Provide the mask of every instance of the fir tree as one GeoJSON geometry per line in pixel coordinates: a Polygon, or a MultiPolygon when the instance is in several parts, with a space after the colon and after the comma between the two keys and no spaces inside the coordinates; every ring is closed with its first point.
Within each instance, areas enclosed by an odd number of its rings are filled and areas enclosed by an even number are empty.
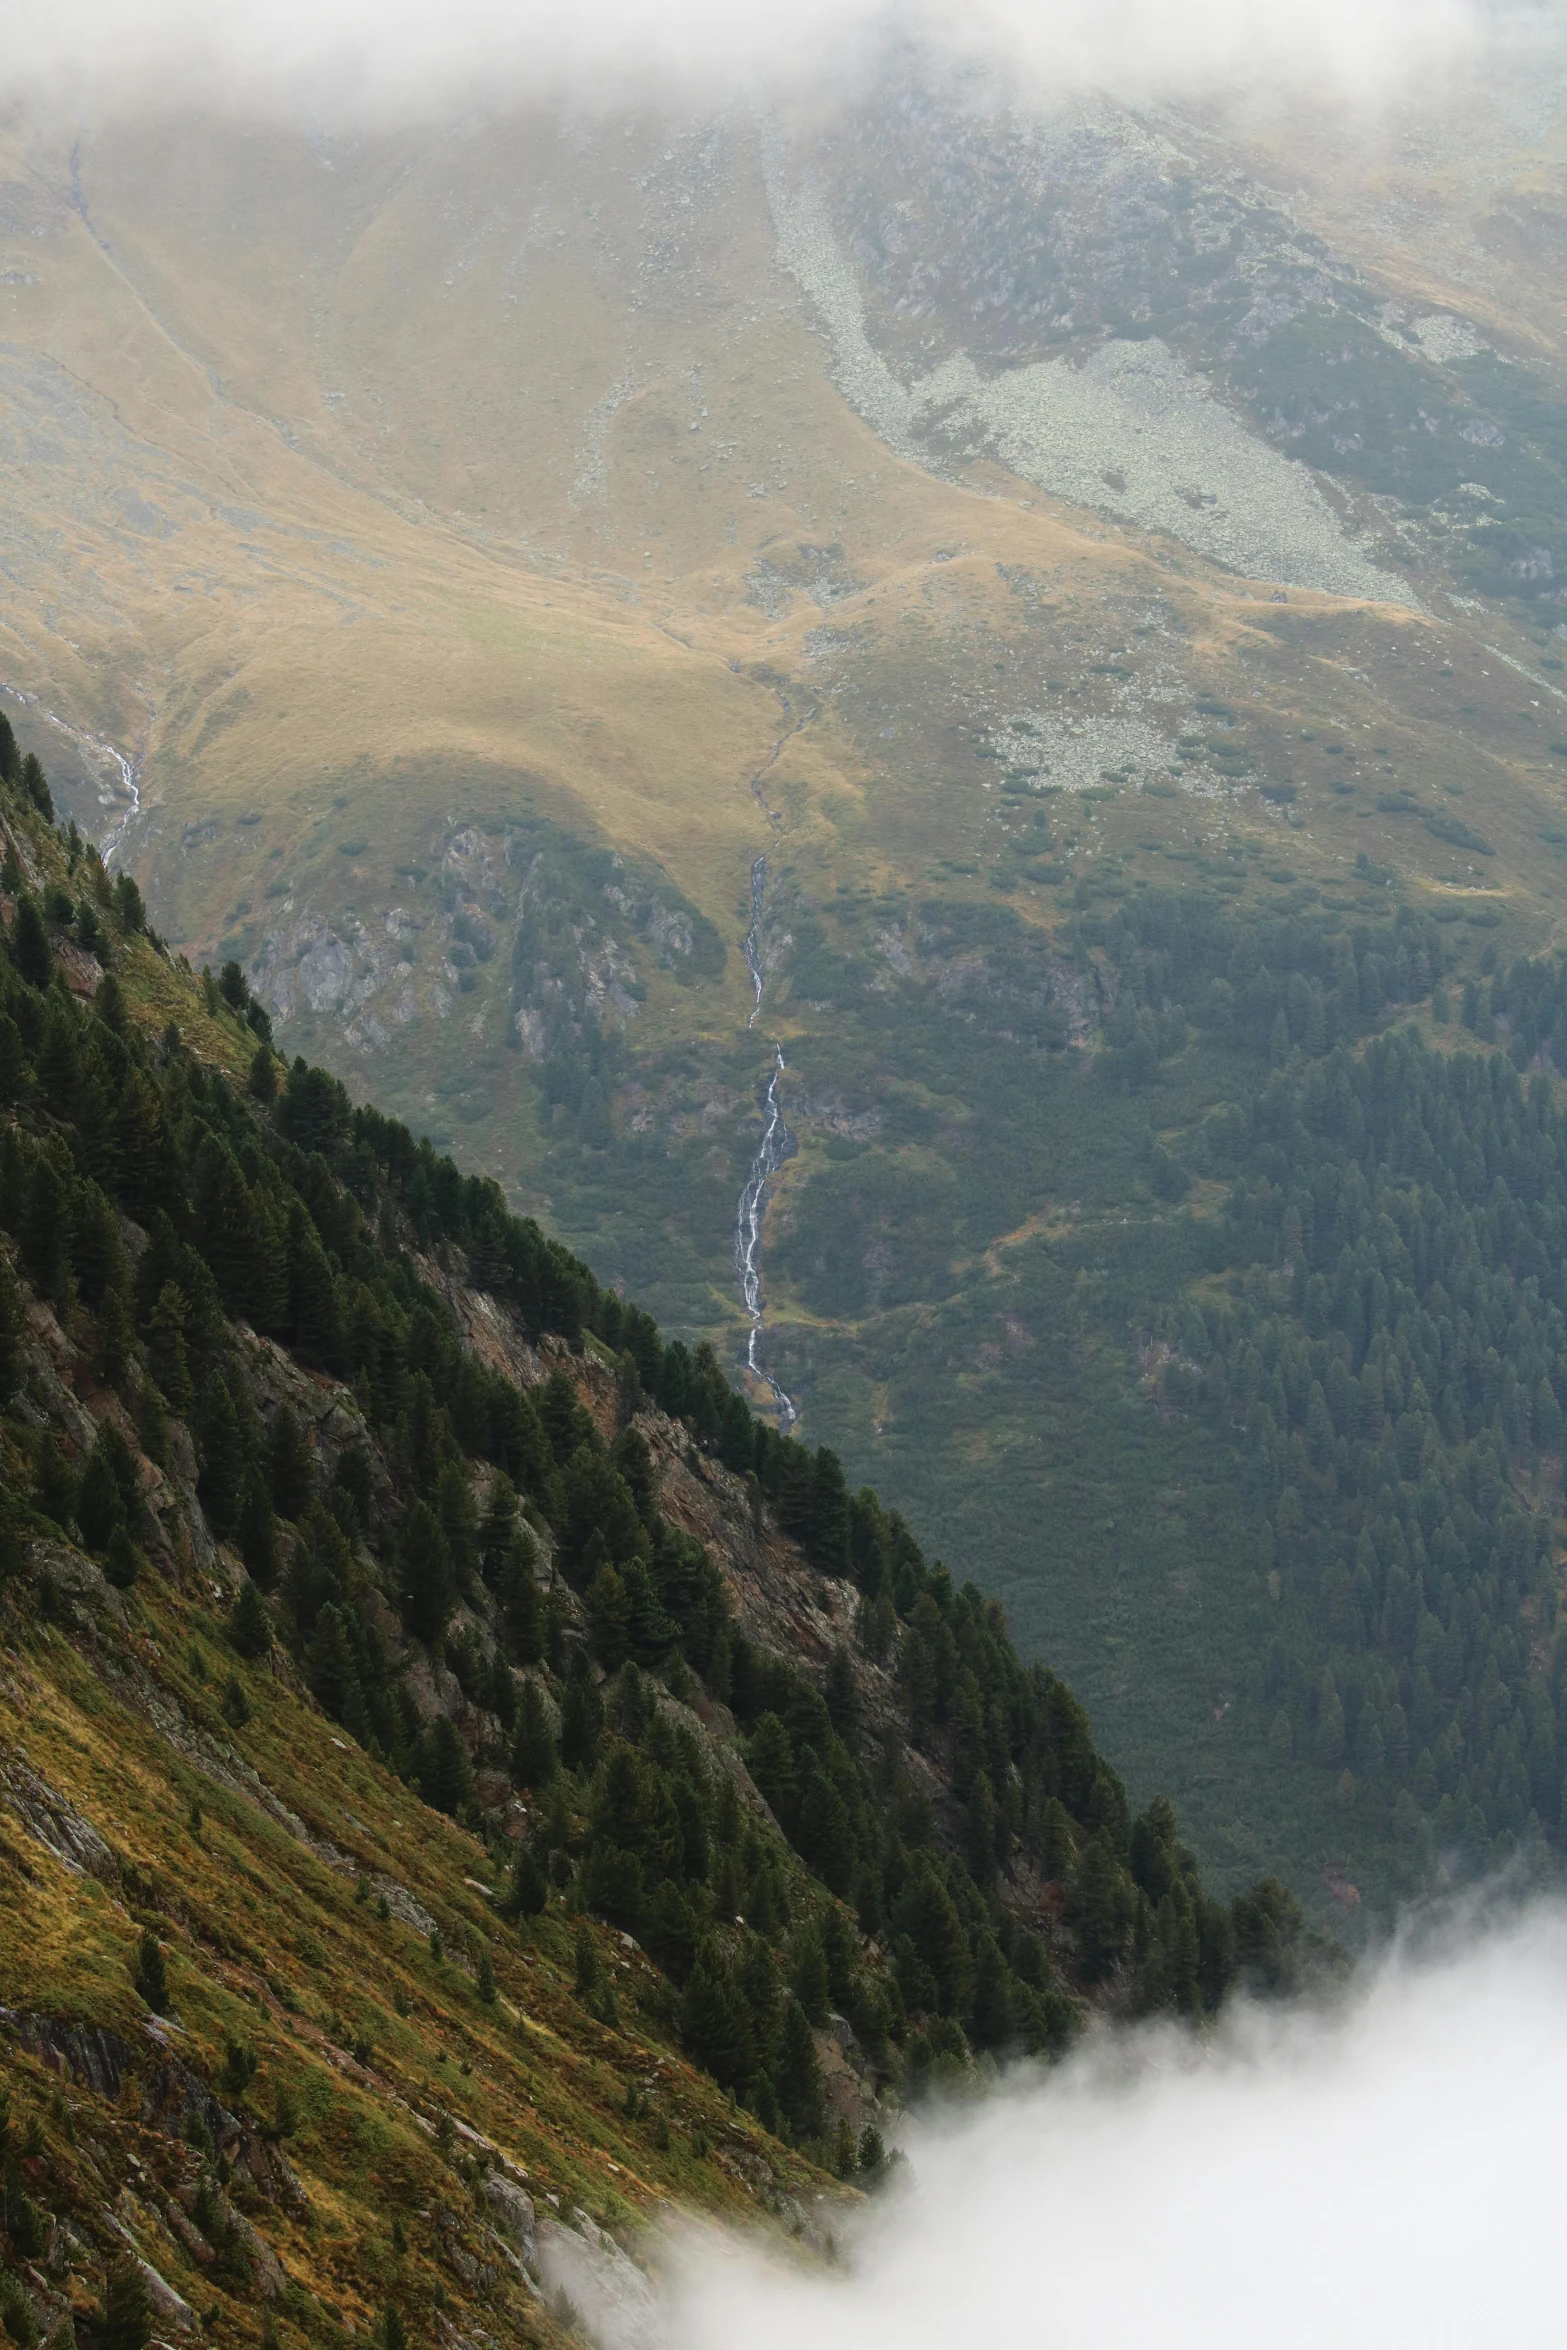
{"type": "Polygon", "coordinates": [[[315,1489],[312,1457],[292,1408],[286,1402],[280,1405],[273,1417],[266,1442],[266,1459],[272,1501],[278,1515],[289,1521],[300,1519],[315,1489]]]}
{"type": "Polygon", "coordinates": [[[0,1410],[8,1404],[20,1381],[23,1362],[22,1342],[24,1325],[20,1293],[4,1251],[0,1249],[0,1410]]]}
{"type": "Polygon", "coordinates": [[[118,2255],[108,2269],[100,2312],[90,2329],[95,2350],[147,2350],[153,2336],[153,2313],[142,2263],[132,2254],[127,2251],[118,2255]]]}
{"type": "Polygon", "coordinates": [[[76,1497],[76,1482],[52,1431],[45,1430],[38,1440],[34,1462],[34,1497],[37,1507],[63,1530],[69,1530],[74,1516],[76,1497]]]}
{"type": "Polygon", "coordinates": [[[112,1533],[124,1524],[124,1509],[119,1487],[103,1445],[98,1441],[89,1456],[77,1494],[76,1517],[83,1539],[88,1548],[97,1551],[105,1549],[112,1533]]]}
{"type": "Polygon", "coordinates": [[[512,1535],[501,1571],[501,1592],[505,1633],[510,1652],[516,1662],[526,1665],[542,1662],[545,1649],[545,1603],[535,1575],[536,1548],[530,1531],[523,1529],[512,1535]]]}
{"type": "Polygon", "coordinates": [[[425,1802],[452,1816],[459,1816],[471,1805],[474,1794],[472,1768],[466,1745],[450,1716],[437,1714],[425,1740],[425,1757],[420,1779],[425,1802]]]}
{"type": "Polygon", "coordinates": [[[267,1484],[256,1463],[251,1460],[245,1470],[237,1533],[238,1548],[250,1579],[264,1591],[275,1588],[278,1572],[278,1551],[276,1525],[271,1496],[267,1484]]]}
{"type": "Polygon", "coordinates": [[[631,1652],[631,1610],[626,1585],[614,1567],[606,1561],[597,1569],[586,1595],[586,1605],[595,1651],[606,1672],[616,1672],[631,1652]]]}
{"type": "Polygon", "coordinates": [[[408,1511],[399,1548],[405,1620],[413,1634],[432,1648],[440,1641],[454,1600],[451,1561],[441,1524],[426,1502],[415,1499],[408,1511]]]}
{"type": "Polygon", "coordinates": [[[20,976],[31,986],[41,990],[48,987],[53,971],[53,956],[47,929],[35,899],[25,890],[18,901],[10,938],[11,952],[20,976]]]}
{"type": "Polygon", "coordinates": [[[828,2017],[830,1990],[827,1966],[820,1933],[812,1920],[804,1924],[797,1930],[794,1940],[792,1973],[794,1994],[809,2023],[817,2027],[825,2026],[828,2017]]]}
{"type": "Polygon", "coordinates": [[[507,1899],[508,1913],[519,1919],[531,1919],[541,1914],[546,1906],[548,1894],[548,1880],[529,1842],[519,1847],[514,1865],[512,1883],[507,1899]]]}
{"type": "Polygon", "coordinates": [[[593,1767],[603,1726],[603,1707],[586,1653],[579,1648],[573,1653],[563,1695],[560,1747],[561,1757],[568,1769],[586,1771],[593,1767]]]}
{"type": "Polygon", "coordinates": [[[577,1926],[574,1943],[575,1981],[579,1997],[588,1998],[599,1988],[601,1968],[596,1944],[587,1921],[582,1919],[577,1926]]]}
{"type": "Polygon", "coordinates": [[[48,1149],[35,1152],[27,1183],[21,1237],[23,1262],[37,1292],[57,1308],[65,1303],[72,1271],[69,1200],[65,1185],[48,1149]]]}
{"type": "Polygon", "coordinates": [[[207,1389],[200,1427],[201,1470],[197,1489],[215,1537],[227,1541],[237,1528],[245,1463],[244,1441],[230,1392],[223,1379],[214,1379],[207,1389]]]}
{"type": "Polygon", "coordinates": [[[194,1391],[190,1376],[186,1341],[187,1303],[183,1292],[175,1282],[169,1280],[158,1293],[147,1322],[148,1355],[155,1380],[170,1408],[179,1416],[188,1419],[194,1404],[194,1391]]]}
{"type": "Polygon", "coordinates": [[[114,1524],[106,1547],[105,1578],[115,1588],[125,1590],[133,1586],[139,1574],[141,1557],[122,1520],[114,1524]]]}
{"type": "Polygon", "coordinates": [[[148,1926],[143,1930],[131,1971],[133,1986],[153,2014],[163,2015],[169,2012],[169,1994],[165,1958],[157,1936],[148,1926]]]}
{"type": "Polygon", "coordinates": [[[530,1676],[523,1680],[518,1700],[516,1725],[511,1754],[511,1774],[518,1786],[529,1789],[546,1787],[560,1765],[558,1751],[542,1693],[535,1679],[530,1676]]]}
{"type": "Polygon", "coordinates": [[[518,1501],[515,1488],[504,1470],[497,1470],[492,1480],[484,1517],[478,1540],[481,1568],[485,1581],[494,1589],[501,1590],[516,1533],[518,1501]]]}
{"type": "Polygon", "coordinates": [[[798,2000],[791,1997],[786,2006],[776,2074],[776,2085],[780,2107],[798,2137],[819,2137],[823,2124],[823,2097],[819,2062],[809,2022],[798,2000]]]}
{"type": "Polygon", "coordinates": [[[271,1623],[261,1591],[254,1579],[248,1575],[243,1581],[227,1623],[227,1637],[234,1650],[247,1661],[255,1662],[269,1654],[273,1639],[271,1623]]]}

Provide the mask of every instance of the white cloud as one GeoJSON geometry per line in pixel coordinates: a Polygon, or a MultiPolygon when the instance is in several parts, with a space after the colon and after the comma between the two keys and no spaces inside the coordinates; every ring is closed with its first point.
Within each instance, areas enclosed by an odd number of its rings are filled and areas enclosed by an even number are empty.
{"type": "MultiPolygon", "coordinates": [[[[847,0],[794,0],[783,8],[745,0],[590,0],[568,9],[547,0],[21,0],[6,22],[7,87],[93,107],[192,94],[304,106],[316,113],[428,112],[493,101],[564,81],[622,104],[629,96],[695,89],[705,94],[817,86],[869,65],[891,35],[909,35],[955,56],[1001,65],[1010,82],[1052,93],[1107,85],[1124,97],[1234,86],[1325,90],[1364,99],[1432,73],[1450,73],[1496,32],[1495,11],[1482,0],[1189,0],[847,0]]],[[[1529,0],[1519,0],[1505,20],[1535,19],[1529,0]]]]}
{"type": "Polygon", "coordinates": [[[1540,1910],[1523,1923],[1440,1960],[1400,1957],[1376,1971],[1336,2017],[1247,2012],[1205,2044],[1172,2032],[1111,2040],[1049,2078],[1015,2082],[984,2103],[950,2110],[911,2137],[912,2184],[869,2216],[838,2277],[815,2275],[750,2243],[689,2243],[663,2334],[687,2350],[941,2350],[968,2343],[1004,2350],[1322,2350],[1544,2350],[1565,2337],[1559,2247],[1561,2181],[1567,2152],[1567,1915],[1540,1910]]]}

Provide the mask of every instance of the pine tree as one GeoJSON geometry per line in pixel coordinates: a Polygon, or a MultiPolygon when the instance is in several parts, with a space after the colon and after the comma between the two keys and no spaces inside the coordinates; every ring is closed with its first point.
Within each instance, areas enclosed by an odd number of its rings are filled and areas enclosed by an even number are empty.
{"type": "Polygon", "coordinates": [[[516,1726],[511,1755],[511,1774],[517,1785],[527,1789],[545,1788],[559,1767],[559,1757],[542,1692],[532,1676],[524,1678],[518,1698],[516,1726]]]}
{"type": "Polygon", "coordinates": [[[545,1603],[535,1575],[536,1548],[530,1531],[522,1529],[514,1533],[506,1553],[500,1581],[505,1632],[510,1652],[516,1662],[525,1665],[543,1662],[545,1647],[545,1603]]]}
{"type": "Polygon", "coordinates": [[[130,1370],[134,1341],[134,1331],[127,1287],[122,1283],[114,1283],[105,1289],[98,1311],[100,1340],[99,1367],[106,1384],[123,1391],[130,1370]]]}
{"type": "Polygon", "coordinates": [[[449,1459],[441,1469],[437,1489],[437,1509],[457,1588],[466,1594],[477,1562],[478,1519],[473,1497],[471,1476],[465,1463],[449,1459]]]}
{"type": "Polygon", "coordinates": [[[819,2137],[823,2126],[823,2097],[819,2062],[809,2022],[798,2000],[791,1997],[786,2006],[775,2079],[779,2102],[784,2114],[797,2137],[819,2137]]]}
{"type": "Polygon", "coordinates": [[[145,2003],[155,2014],[164,2015],[169,2011],[169,1993],[165,1959],[157,1935],[148,1927],[143,1929],[132,1969],[133,1986],[145,2003]]]}
{"type": "Polygon", "coordinates": [[[830,1990],[827,1967],[821,1936],[813,1920],[798,1928],[794,1941],[792,1975],[793,1992],[810,2023],[818,2027],[824,2026],[828,2018],[830,1990]]]}
{"type": "Polygon", "coordinates": [[[520,1919],[530,1919],[541,1914],[546,1906],[548,1894],[548,1880],[530,1844],[525,1843],[519,1848],[514,1865],[512,1885],[507,1898],[508,1913],[520,1919]]]}
{"type": "Polygon", "coordinates": [[[107,1547],[111,1534],[124,1524],[124,1511],[120,1490],[102,1442],[96,1442],[87,1462],[77,1494],[76,1517],[83,1539],[89,1550],[102,1551],[107,1547]]]}
{"type": "Polygon", "coordinates": [[[137,1579],[141,1562],[140,1555],[123,1522],[117,1522],[113,1527],[106,1546],[105,1578],[115,1588],[123,1590],[131,1588],[137,1579]]]}
{"type": "Polygon", "coordinates": [[[269,1654],[272,1644],[272,1627],[260,1589],[253,1578],[247,1575],[241,1586],[227,1624],[227,1636],[231,1645],[240,1656],[248,1661],[256,1661],[269,1654]]]}
{"type": "Polygon", "coordinates": [[[147,2350],[153,2336],[153,2313],[142,2263],[132,2254],[127,2251],[118,2255],[108,2269],[100,2314],[91,2329],[94,2350],[147,2350]]]}
{"type": "Polygon", "coordinates": [[[29,985],[41,990],[48,987],[53,971],[53,957],[48,931],[35,899],[25,890],[18,902],[10,940],[12,955],[21,976],[29,985]]]}
{"type": "Polygon", "coordinates": [[[76,1481],[52,1432],[46,1430],[38,1440],[34,1461],[34,1499],[37,1507],[63,1530],[69,1530],[74,1516],[76,1499],[76,1481]]]}
{"type": "Polygon", "coordinates": [[[631,1652],[631,1609],[625,1583],[614,1567],[606,1561],[596,1572],[586,1594],[586,1606],[595,1651],[606,1672],[616,1672],[631,1652]]]}
{"type": "Polygon", "coordinates": [[[497,1470],[492,1480],[478,1543],[482,1573],[487,1584],[498,1590],[502,1589],[517,1529],[518,1500],[515,1488],[505,1470],[497,1470]]]}
{"type": "Polygon", "coordinates": [[[278,1553],[276,1525],[271,1496],[264,1478],[255,1462],[250,1460],[245,1469],[237,1533],[238,1548],[250,1579],[263,1590],[269,1591],[275,1587],[278,1571],[278,1553]]]}
{"type": "Polygon", "coordinates": [[[50,1152],[46,1149],[35,1152],[27,1182],[21,1236],[23,1262],[37,1292],[57,1308],[65,1304],[72,1272],[69,1201],[65,1184],[50,1152]]]}
{"type": "Polygon", "coordinates": [[[563,1695],[560,1747],[561,1757],[568,1769],[587,1771],[593,1767],[603,1726],[603,1707],[586,1653],[579,1648],[573,1653],[563,1695]]]}
{"type": "Polygon", "coordinates": [[[747,2002],[729,1977],[720,1952],[713,1946],[696,1957],[679,2004],[681,2035],[699,2062],[723,2088],[742,2088],[756,2067],[747,2002]]]}
{"type": "Polygon", "coordinates": [[[421,1783],[425,1802],[455,1818],[471,1805],[474,1793],[472,1767],[465,1743],[450,1716],[437,1715],[426,1736],[421,1783]]]}
{"type": "Polygon", "coordinates": [[[244,1441],[232,1398],[223,1379],[214,1379],[208,1387],[200,1427],[201,1471],[197,1489],[214,1536],[226,1542],[237,1528],[245,1463],[244,1441]]]}
{"type": "Polygon", "coordinates": [[[316,1487],[311,1454],[292,1408],[285,1402],[278,1407],[267,1435],[266,1458],[272,1501],[278,1515],[290,1521],[300,1519],[316,1487]]]}
{"type": "Polygon", "coordinates": [[[14,2153],[5,2160],[3,2176],[3,2205],[5,2228],[14,2254],[20,2261],[37,2260],[45,2250],[46,2234],[42,2216],[28,2193],[21,2166],[14,2153]]]}
{"type": "Polygon", "coordinates": [[[475,1987],[478,1998],[487,2005],[494,2005],[498,1993],[492,1956],[488,1944],[481,1947],[476,1970],[475,1987]]]}
{"type": "Polygon", "coordinates": [[[23,1363],[23,1334],[24,1326],[20,1293],[5,1253],[0,1249],[0,1411],[8,1404],[21,1379],[23,1363]]]}
{"type": "Polygon", "coordinates": [[[55,808],[42,765],[35,753],[29,752],[23,760],[21,778],[22,788],[34,807],[47,823],[52,825],[55,821],[55,808]]]}
{"type": "Polygon", "coordinates": [[[575,1981],[579,1997],[588,1998],[598,1988],[601,1970],[597,1947],[587,1920],[581,1920],[577,1926],[574,1943],[575,1981]]]}
{"type": "Polygon", "coordinates": [[[409,1507],[399,1548],[404,1614],[410,1632],[433,1648],[443,1635],[454,1600],[450,1557],[441,1525],[427,1503],[416,1499],[409,1507]]]}
{"type": "Polygon", "coordinates": [[[169,1280],[158,1293],[147,1322],[148,1355],[155,1380],[169,1406],[178,1416],[188,1419],[194,1404],[194,1391],[190,1376],[185,1332],[188,1310],[184,1294],[177,1284],[169,1280]]]}

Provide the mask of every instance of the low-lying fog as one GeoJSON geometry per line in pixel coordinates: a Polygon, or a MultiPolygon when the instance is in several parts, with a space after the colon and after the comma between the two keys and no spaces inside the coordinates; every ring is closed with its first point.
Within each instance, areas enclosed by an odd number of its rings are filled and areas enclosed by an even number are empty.
{"type": "Polygon", "coordinates": [[[1172,2031],[1109,2037],[1049,2076],[1018,2076],[984,2101],[945,2108],[908,2131],[909,2173],[845,2236],[840,2273],[811,2275],[750,2244],[701,2238],[680,2245],[662,2332],[680,2350],[1009,2350],[1032,2344],[1120,2350],[1530,2350],[1567,2341],[1567,2277],[1560,2248],[1567,2163],[1567,1911],[1547,1909],[1419,1957],[1407,1950],[1368,1971],[1331,2013],[1246,2011],[1205,2043],[1172,2031]]]}

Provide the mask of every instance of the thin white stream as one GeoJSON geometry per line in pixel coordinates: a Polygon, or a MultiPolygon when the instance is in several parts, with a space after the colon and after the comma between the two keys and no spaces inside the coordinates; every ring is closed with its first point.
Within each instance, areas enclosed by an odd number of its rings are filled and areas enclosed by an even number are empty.
{"type": "MultiPolygon", "coordinates": [[[[762,1138],[738,1203],[734,1252],[744,1305],[751,1322],[747,1348],[747,1368],[769,1389],[786,1430],[799,1417],[791,1398],[759,1360],[758,1349],[765,1317],[759,1261],[767,1184],[789,1154],[793,1140],[783,1116],[778,1083],[786,1064],[780,1045],[774,1042],[775,1063],[764,1096],[765,1115],[762,1138]]],[[[743,948],[755,995],[748,1027],[754,1027],[761,1009],[765,980],[760,931],[768,863],[764,853],[754,860],[751,872],[751,926],[743,948]]]]}
{"type": "Polygon", "coordinates": [[[69,723],[41,702],[40,697],[13,686],[0,687],[13,701],[114,771],[127,802],[97,844],[106,865],[111,865],[122,844],[128,827],[142,809],[136,764],[111,743],[69,723]]]}

